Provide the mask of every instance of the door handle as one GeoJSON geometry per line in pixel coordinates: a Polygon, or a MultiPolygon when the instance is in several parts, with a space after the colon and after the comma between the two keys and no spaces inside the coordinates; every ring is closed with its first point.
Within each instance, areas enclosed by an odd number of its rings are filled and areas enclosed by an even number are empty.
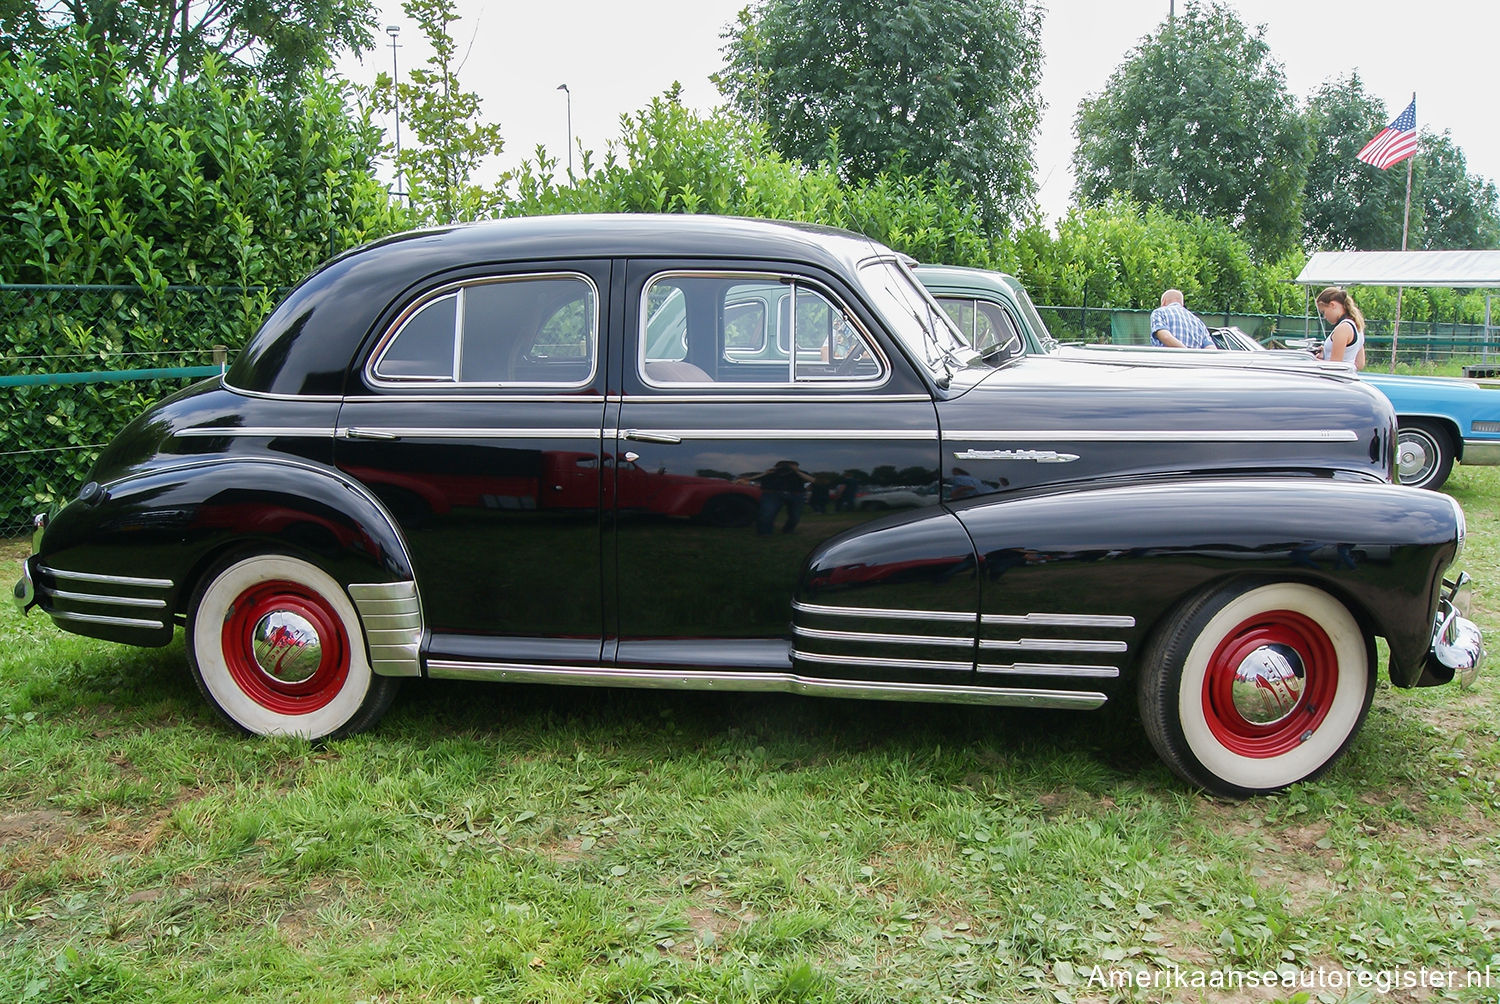
{"type": "Polygon", "coordinates": [[[390,441],[402,438],[397,434],[380,430],[360,428],[347,428],[343,431],[345,438],[356,439],[390,441]]]}
{"type": "Polygon", "coordinates": [[[671,445],[676,445],[682,443],[682,437],[665,433],[645,432],[633,429],[624,431],[624,438],[628,440],[651,443],[671,445]]]}

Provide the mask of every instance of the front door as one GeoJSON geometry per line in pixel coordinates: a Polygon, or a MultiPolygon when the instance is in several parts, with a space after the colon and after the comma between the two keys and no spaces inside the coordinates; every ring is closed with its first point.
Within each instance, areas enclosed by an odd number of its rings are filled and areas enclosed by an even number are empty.
{"type": "Polygon", "coordinates": [[[831,276],[762,265],[634,260],[625,267],[625,336],[618,410],[607,418],[606,438],[615,487],[614,575],[616,660],[623,667],[705,666],[786,670],[791,666],[793,597],[810,554],[828,539],[876,518],[939,504],[939,447],[934,405],[924,385],[874,332],[878,322],[831,276]]]}

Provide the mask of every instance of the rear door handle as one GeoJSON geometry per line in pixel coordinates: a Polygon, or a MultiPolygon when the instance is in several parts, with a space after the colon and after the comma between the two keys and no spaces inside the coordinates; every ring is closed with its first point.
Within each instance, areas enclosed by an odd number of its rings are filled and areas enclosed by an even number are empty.
{"type": "Polygon", "coordinates": [[[633,429],[624,431],[624,438],[634,441],[660,444],[675,445],[680,444],[683,439],[679,436],[664,433],[648,432],[633,429]]]}

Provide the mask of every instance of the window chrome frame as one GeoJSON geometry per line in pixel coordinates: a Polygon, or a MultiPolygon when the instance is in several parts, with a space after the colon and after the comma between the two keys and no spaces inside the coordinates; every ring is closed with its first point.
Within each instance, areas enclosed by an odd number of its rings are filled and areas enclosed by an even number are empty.
{"type": "Polygon", "coordinates": [[[563,270],[471,277],[450,282],[428,291],[409,304],[387,328],[370,353],[361,372],[367,386],[387,390],[438,390],[462,392],[478,389],[501,390],[527,390],[540,388],[573,390],[587,388],[595,382],[599,372],[601,345],[601,292],[592,277],[580,271],[563,270]],[[584,380],[563,382],[533,381],[500,382],[492,381],[465,381],[460,379],[465,311],[465,290],[471,287],[538,280],[555,281],[580,280],[588,289],[591,299],[589,329],[591,350],[589,373],[584,380]],[[409,322],[424,309],[450,296],[456,297],[452,374],[449,380],[427,376],[395,376],[378,374],[378,368],[409,322]]]}
{"type": "MultiPolygon", "coordinates": [[[[713,391],[733,394],[745,391],[777,391],[793,393],[826,392],[832,389],[871,390],[883,387],[890,381],[893,370],[888,357],[868,328],[843,298],[838,296],[822,282],[795,273],[706,268],[702,269],[671,269],[652,274],[643,283],[634,325],[636,377],[645,386],[654,390],[676,390],[713,391]],[[790,309],[793,316],[789,340],[795,343],[795,293],[800,288],[816,292],[845,316],[879,368],[879,373],[872,377],[857,379],[834,377],[771,382],[675,381],[653,381],[646,374],[646,325],[649,320],[649,296],[654,285],[675,278],[707,278],[781,283],[788,286],[792,301],[790,309]]],[[[795,358],[789,354],[787,362],[790,370],[795,358]]]]}

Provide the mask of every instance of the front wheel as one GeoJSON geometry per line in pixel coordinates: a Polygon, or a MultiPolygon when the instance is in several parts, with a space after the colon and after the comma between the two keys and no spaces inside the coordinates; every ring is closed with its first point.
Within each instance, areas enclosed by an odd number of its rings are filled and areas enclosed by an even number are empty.
{"type": "Polygon", "coordinates": [[[1454,463],[1455,451],[1451,434],[1439,424],[1422,419],[1401,419],[1398,426],[1397,445],[1397,467],[1400,483],[1414,487],[1437,490],[1446,482],[1454,463]]]}
{"type": "Polygon", "coordinates": [[[1343,753],[1364,719],[1372,698],[1374,670],[1369,640],[1344,605],[1322,590],[1300,583],[1280,582],[1257,586],[1230,585],[1191,600],[1171,615],[1146,649],[1138,689],[1140,713],[1147,735],[1164,762],[1180,777],[1211,792],[1236,798],[1267,793],[1319,776],[1343,753]]]}
{"type": "Polygon", "coordinates": [[[200,691],[224,718],[247,732],[264,735],[293,735],[311,739],[335,737],[369,728],[386,712],[398,688],[398,681],[372,673],[366,654],[358,615],[346,592],[332,577],[308,562],[282,554],[256,554],[223,561],[204,577],[189,608],[187,643],[190,664],[200,691]]]}

